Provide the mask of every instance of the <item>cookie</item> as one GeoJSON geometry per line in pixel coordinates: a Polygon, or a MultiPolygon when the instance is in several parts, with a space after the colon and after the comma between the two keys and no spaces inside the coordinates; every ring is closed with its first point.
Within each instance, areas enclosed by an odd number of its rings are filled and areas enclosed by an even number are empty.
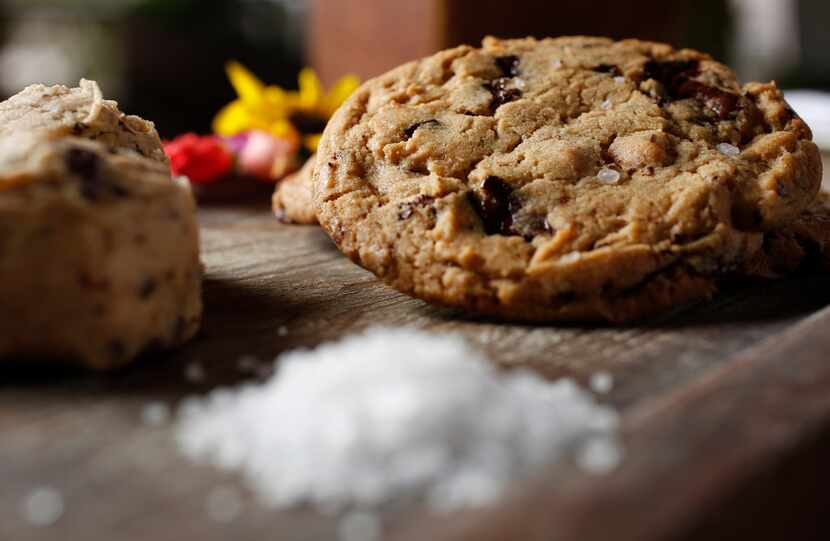
{"type": "Polygon", "coordinates": [[[762,249],[764,234],[789,225],[815,197],[821,178],[821,160],[808,127],[788,106],[774,83],[739,84],[731,70],[702,53],[657,43],[585,37],[566,37],[553,39],[485,40],[481,48],[461,46],[403,66],[363,84],[329,121],[318,150],[313,187],[318,219],[342,252],[399,290],[432,302],[474,312],[521,320],[595,319],[625,320],[712,295],[719,277],[737,271],[762,249]]]}
{"type": "Polygon", "coordinates": [[[779,278],[806,266],[823,270],[830,270],[830,194],[822,192],[794,221],[780,230],[767,233],[764,237],[762,249],[744,265],[743,274],[754,277],[765,278],[779,278]]]}
{"type": "Polygon", "coordinates": [[[312,174],[316,156],[312,155],[306,162],[300,170],[288,176],[277,185],[272,198],[272,208],[277,219],[284,223],[307,224],[318,224],[312,196],[312,174]]]}
{"type": "Polygon", "coordinates": [[[141,352],[181,344],[197,332],[201,315],[201,272],[194,201],[187,182],[174,182],[165,163],[140,156],[137,152],[75,137],[52,138],[36,132],[0,136],[0,319],[4,326],[0,338],[1,360],[43,359],[69,361],[97,369],[114,368],[126,364],[141,352]]]}
{"type": "Polygon", "coordinates": [[[119,110],[116,101],[105,100],[96,82],[82,79],[77,89],[60,86],[32,85],[0,104],[0,136],[23,133],[39,133],[47,137],[75,136],[97,141],[103,145],[113,148],[128,148],[142,155],[167,165],[168,160],[163,150],[159,136],[152,123],[136,116],[126,115],[119,110]]]}

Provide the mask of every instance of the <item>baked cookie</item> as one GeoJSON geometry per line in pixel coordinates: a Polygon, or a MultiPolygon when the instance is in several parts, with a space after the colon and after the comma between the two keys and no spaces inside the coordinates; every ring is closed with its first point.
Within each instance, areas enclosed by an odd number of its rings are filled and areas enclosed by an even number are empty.
{"type": "Polygon", "coordinates": [[[807,126],[787,105],[774,83],[739,85],[732,71],[703,53],[647,42],[586,37],[566,37],[553,39],[485,40],[481,48],[461,46],[403,66],[363,84],[329,121],[318,150],[313,189],[319,220],[343,253],[396,288],[429,301],[481,313],[522,320],[593,319],[628,320],[713,294],[718,277],[737,270],[761,250],[764,233],[789,225],[815,197],[821,178],[821,159],[807,126]]]}
{"type": "Polygon", "coordinates": [[[178,345],[198,331],[201,313],[201,272],[194,201],[187,182],[173,181],[166,164],[140,156],[132,150],[112,148],[81,138],[44,139],[42,133],[0,136],[0,321],[4,322],[0,339],[0,359],[43,358],[74,361],[98,369],[122,366],[143,350],[178,345]]]}
{"type": "Polygon", "coordinates": [[[770,232],[765,235],[762,248],[757,255],[748,261],[742,270],[745,275],[763,278],[778,278],[793,272],[804,265],[825,270],[830,269],[830,195],[823,191],[794,221],[780,230],[770,232]]]}
{"type": "Polygon", "coordinates": [[[116,101],[105,100],[96,82],[82,79],[77,89],[60,86],[32,85],[0,104],[0,136],[21,133],[40,133],[47,137],[77,136],[97,141],[103,145],[114,148],[127,148],[135,151],[141,155],[166,164],[168,161],[153,123],[136,116],[126,115],[119,110],[116,101]]]}
{"type": "Polygon", "coordinates": [[[306,162],[300,170],[288,176],[277,185],[272,198],[272,208],[277,219],[284,223],[309,224],[318,224],[312,196],[312,174],[315,162],[317,156],[312,155],[306,162]]]}

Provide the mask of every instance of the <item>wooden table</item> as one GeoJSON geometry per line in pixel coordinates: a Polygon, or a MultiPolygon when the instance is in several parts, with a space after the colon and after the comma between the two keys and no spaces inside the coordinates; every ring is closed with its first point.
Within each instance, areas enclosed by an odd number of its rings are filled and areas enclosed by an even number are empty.
{"type": "Polygon", "coordinates": [[[172,403],[190,395],[252,378],[238,369],[238,357],[252,354],[266,363],[284,350],[311,346],[376,324],[408,325],[438,332],[459,332],[506,367],[528,366],[549,377],[573,376],[583,383],[597,370],[611,371],[616,384],[611,392],[599,398],[621,410],[626,457],[621,468],[607,476],[588,476],[566,460],[539,471],[535,478],[518,483],[496,508],[436,517],[419,508],[390,508],[383,513],[385,539],[634,540],[752,538],[804,540],[828,531],[830,500],[824,493],[830,474],[830,368],[830,276],[803,275],[782,282],[737,284],[707,305],[688,308],[644,323],[625,327],[537,326],[502,324],[467,318],[451,310],[437,309],[393,291],[345,259],[318,228],[279,225],[263,206],[202,209],[206,309],[203,333],[189,345],[166,356],[143,361],[122,372],[106,375],[19,368],[0,372],[0,541],[45,540],[335,540],[336,520],[303,508],[278,513],[261,508],[235,477],[189,463],[177,453],[171,426],[152,427],[142,422],[142,409],[154,400],[172,403]],[[66,510],[56,525],[37,529],[23,520],[19,508],[32,488],[53,485],[63,495],[66,510]],[[223,483],[242,491],[246,503],[240,517],[226,525],[209,520],[205,510],[206,494],[223,483]],[[194,383],[184,376],[187,365],[196,361],[205,369],[205,381],[194,383]]]}

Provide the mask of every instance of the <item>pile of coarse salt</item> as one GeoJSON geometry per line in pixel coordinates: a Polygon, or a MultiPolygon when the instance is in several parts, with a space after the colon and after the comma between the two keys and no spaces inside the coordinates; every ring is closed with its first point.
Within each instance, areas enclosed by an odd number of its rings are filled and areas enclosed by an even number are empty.
{"type": "Polygon", "coordinates": [[[374,506],[403,496],[422,495],[435,510],[448,510],[491,503],[508,484],[535,468],[575,451],[578,464],[587,463],[592,472],[612,470],[621,456],[615,439],[619,419],[614,411],[599,405],[570,379],[550,383],[527,371],[501,372],[458,336],[436,335],[414,330],[377,328],[316,349],[286,353],[277,360],[277,371],[268,381],[231,390],[216,390],[204,398],[187,399],[178,412],[177,436],[181,449],[190,457],[225,469],[241,471],[267,506],[282,507],[308,502],[328,511],[346,506],[374,506]],[[587,462],[579,458],[580,449],[592,453],[587,462]]]}

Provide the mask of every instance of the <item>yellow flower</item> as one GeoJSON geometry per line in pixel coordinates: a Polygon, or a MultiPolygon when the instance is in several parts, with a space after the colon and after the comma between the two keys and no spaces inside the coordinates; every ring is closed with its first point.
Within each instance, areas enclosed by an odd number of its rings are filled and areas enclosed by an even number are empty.
{"type": "Polygon", "coordinates": [[[359,85],[359,80],[353,75],[344,76],[326,93],[314,71],[308,68],[301,70],[298,79],[299,91],[288,91],[276,86],[267,86],[238,62],[229,62],[226,67],[227,76],[239,97],[219,111],[213,122],[213,129],[218,135],[231,136],[244,131],[256,129],[265,131],[277,136],[292,139],[300,139],[311,152],[315,151],[325,124],[337,109],[359,85]]]}

